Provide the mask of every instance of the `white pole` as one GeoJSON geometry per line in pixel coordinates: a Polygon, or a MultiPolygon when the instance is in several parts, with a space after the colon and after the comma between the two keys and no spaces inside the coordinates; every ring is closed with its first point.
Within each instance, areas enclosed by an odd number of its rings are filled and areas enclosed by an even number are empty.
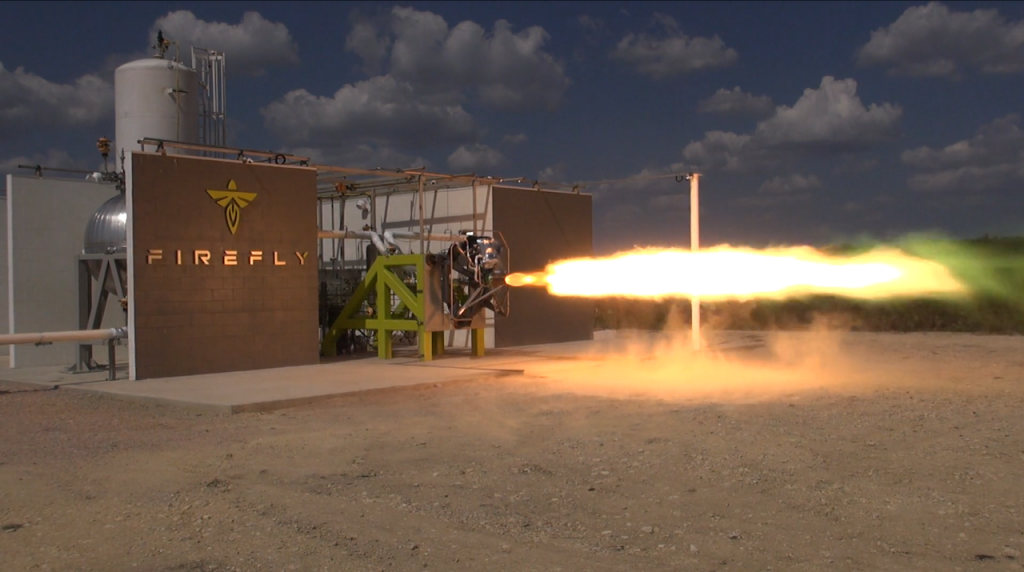
{"type": "MultiPolygon", "coordinates": [[[[690,212],[691,252],[697,254],[699,247],[699,174],[693,173],[689,176],[690,182],[690,212]]],[[[695,351],[701,350],[700,324],[700,303],[697,295],[691,298],[691,336],[692,346],[695,351]]]]}

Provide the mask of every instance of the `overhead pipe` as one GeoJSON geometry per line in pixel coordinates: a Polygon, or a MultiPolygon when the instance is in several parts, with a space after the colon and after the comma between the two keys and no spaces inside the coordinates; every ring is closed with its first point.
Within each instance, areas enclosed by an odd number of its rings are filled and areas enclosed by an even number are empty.
{"type": "MultiPolygon", "coordinates": [[[[412,231],[387,231],[385,234],[397,240],[406,240],[415,241],[421,238],[428,241],[445,241],[452,242],[458,239],[458,235],[452,234],[423,234],[412,231]]],[[[320,230],[318,233],[318,239],[351,239],[372,240],[375,235],[379,241],[381,237],[372,231],[362,231],[340,230],[328,231],[320,230]]]]}

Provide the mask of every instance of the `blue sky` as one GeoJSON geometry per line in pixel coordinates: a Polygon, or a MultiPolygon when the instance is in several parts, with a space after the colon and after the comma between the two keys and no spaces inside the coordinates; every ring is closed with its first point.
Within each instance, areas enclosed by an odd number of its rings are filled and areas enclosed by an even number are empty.
{"type": "MultiPolygon", "coordinates": [[[[1024,3],[766,3],[532,3],[528,2],[318,3],[137,2],[121,3],[0,3],[0,20],[9,23],[0,41],[0,164],[5,173],[19,162],[94,169],[96,137],[113,135],[112,80],[115,66],[146,54],[158,27],[170,38],[227,52],[230,145],[305,153],[317,160],[338,165],[400,167],[427,165],[433,169],[571,182],[647,177],[696,170],[702,173],[702,239],[705,244],[823,243],[860,237],[888,238],[919,230],[961,235],[1024,233],[1024,136],[1020,118],[1024,88],[1024,3]]],[[[669,179],[640,179],[586,188],[595,195],[595,241],[599,252],[641,245],[688,245],[688,188],[669,179]]]]}

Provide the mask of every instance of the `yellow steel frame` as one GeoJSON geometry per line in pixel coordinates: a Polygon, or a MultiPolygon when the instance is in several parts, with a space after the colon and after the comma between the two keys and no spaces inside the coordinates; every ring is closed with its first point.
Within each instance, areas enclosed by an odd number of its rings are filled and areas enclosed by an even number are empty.
{"type": "MultiPolygon", "coordinates": [[[[378,358],[390,360],[393,356],[392,338],[391,334],[396,331],[416,331],[420,357],[426,361],[432,360],[435,354],[442,355],[444,351],[444,332],[429,332],[425,330],[424,256],[415,254],[378,256],[351,298],[324,337],[321,348],[324,356],[336,356],[337,342],[344,330],[377,330],[378,358]],[[416,272],[416,292],[412,291],[394,271],[400,267],[414,267],[416,272]],[[358,313],[360,309],[371,293],[376,293],[376,303],[371,315],[358,313]],[[401,318],[397,315],[405,309],[411,310],[414,319],[401,318]],[[399,303],[392,308],[392,296],[398,297],[399,303]]],[[[471,340],[472,356],[479,357],[484,355],[484,329],[473,329],[471,340]]]]}

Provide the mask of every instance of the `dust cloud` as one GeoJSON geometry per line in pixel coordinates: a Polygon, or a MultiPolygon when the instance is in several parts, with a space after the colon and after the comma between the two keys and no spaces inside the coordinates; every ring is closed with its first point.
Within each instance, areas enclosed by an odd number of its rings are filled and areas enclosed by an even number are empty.
{"type": "Polygon", "coordinates": [[[675,308],[662,332],[611,332],[596,344],[596,348],[583,354],[575,362],[550,365],[540,374],[548,381],[545,390],[617,398],[636,398],[681,401],[745,403],[784,398],[798,398],[803,394],[818,392],[858,393],[883,386],[894,372],[889,364],[872,363],[871,357],[845,343],[849,328],[845,323],[831,319],[816,319],[809,330],[796,332],[731,332],[703,331],[703,350],[692,350],[690,326],[682,323],[679,310],[675,308]]]}

